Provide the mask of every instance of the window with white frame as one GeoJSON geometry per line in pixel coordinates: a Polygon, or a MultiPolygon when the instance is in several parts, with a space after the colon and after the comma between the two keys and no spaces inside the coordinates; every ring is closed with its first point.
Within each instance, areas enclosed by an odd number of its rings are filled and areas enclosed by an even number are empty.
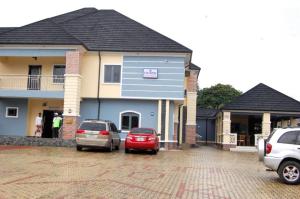
{"type": "Polygon", "coordinates": [[[105,72],[104,70],[104,83],[120,83],[121,71],[121,66],[119,65],[105,65],[104,68],[105,72]]]}
{"type": "Polygon", "coordinates": [[[65,66],[66,65],[54,65],[53,72],[53,83],[64,83],[65,66]]]}
{"type": "Polygon", "coordinates": [[[6,116],[5,114],[6,118],[18,118],[18,107],[6,107],[6,116]]]}
{"type": "Polygon", "coordinates": [[[135,128],[139,127],[140,117],[140,115],[136,113],[132,112],[126,112],[121,114],[121,130],[129,131],[130,130],[133,128],[135,128]]]}

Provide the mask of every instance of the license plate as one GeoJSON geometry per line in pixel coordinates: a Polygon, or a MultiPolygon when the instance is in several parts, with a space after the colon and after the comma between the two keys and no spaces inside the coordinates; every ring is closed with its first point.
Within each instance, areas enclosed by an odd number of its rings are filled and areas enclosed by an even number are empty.
{"type": "Polygon", "coordinates": [[[91,135],[87,134],[86,137],[87,138],[97,138],[97,135],[91,135]]]}
{"type": "Polygon", "coordinates": [[[142,137],[139,137],[138,136],[137,141],[143,141],[146,140],[142,137]]]}

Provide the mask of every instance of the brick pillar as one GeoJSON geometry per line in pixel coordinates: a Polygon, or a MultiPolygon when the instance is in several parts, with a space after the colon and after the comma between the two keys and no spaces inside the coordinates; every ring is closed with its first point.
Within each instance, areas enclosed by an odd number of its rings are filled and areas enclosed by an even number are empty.
{"type": "Polygon", "coordinates": [[[78,128],[79,123],[80,105],[80,91],[81,77],[79,73],[81,56],[79,51],[68,51],[66,54],[66,69],[65,80],[64,103],[64,111],[63,134],[63,138],[66,139],[71,139],[75,137],[75,133],[77,128],[78,128]]]}
{"type": "Polygon", "coordinates": [[[191,70],[189,75],[187,78],[187,94],[186,98],[187,112],[186,132],[186,143],[190,145],[192,145],[196,144],[196,116],[197,96],[197,83],[198,71],[195,71],[191,70]]]}

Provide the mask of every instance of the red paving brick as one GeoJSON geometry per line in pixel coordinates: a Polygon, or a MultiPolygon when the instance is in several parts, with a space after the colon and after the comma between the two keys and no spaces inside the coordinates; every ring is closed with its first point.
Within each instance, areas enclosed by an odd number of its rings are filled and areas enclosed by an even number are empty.
{"type": "Polygon", "coordinates": [[[300,191],[300,186],[289,186],[281,183],[276,173],[266,171],[262,163],[257,161],[257,155],[252,153],[236,153],[218,150],[214,148],[204,147],[182,151],[162,151],[155,155],[139,153],[133,154],[125,154],[123,150],[110,153],[101,151],[89,151],[77,152],[74,148],[0,146],[0,199],[5,198],[98,198],[106,199],[115,198],[138,198],[164,198],[219,199],[290,198],[299,199],[300,191]]]}

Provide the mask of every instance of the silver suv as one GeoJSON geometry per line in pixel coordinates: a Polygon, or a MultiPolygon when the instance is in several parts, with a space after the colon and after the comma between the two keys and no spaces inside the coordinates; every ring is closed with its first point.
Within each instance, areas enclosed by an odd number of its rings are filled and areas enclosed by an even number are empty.
{"type": "Polygon", "coordinates": [[[287,184],[300,184],[300,127],[297,128],[283,128],[274,130],[270,135],[267,140],[260,139],[258,146],[259,159],[264,161],[265,166],[272,170],[276,171],[281,179],[287,184]]]}
{"type": "Polygon", "coordinates": [[[82,150],[83,147],[94,148],[107,148],[111,152],[114,148],[118,150],[120,146],[121,140],[119,135],[120,131],[118,131],[114,123],[110,121],[104,120],[86,120],[80,124],[79,128],[76,133],[76,139],[77,149],[78,151],[82,150]]]}

